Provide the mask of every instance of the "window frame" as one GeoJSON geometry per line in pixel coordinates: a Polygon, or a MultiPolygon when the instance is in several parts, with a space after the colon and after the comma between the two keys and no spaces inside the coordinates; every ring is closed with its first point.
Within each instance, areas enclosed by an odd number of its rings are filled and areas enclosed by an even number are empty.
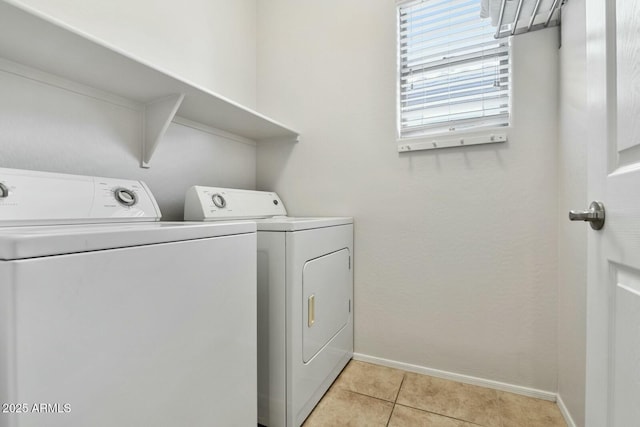
{"type": "MultiPolygon", "coordinates": [[[[403,65],[402,60],[401,9],[413,4],[436,0],[396,0],[396,59],[397,63],[396,76],[396,138],[399,152],[405,152],[493,143],[504,142],[508,141],[508,134],[512,127],[513,115],[513,57],[511,37],[505,38],[504,41],[507,45],[508,69],[509,83],[507,93],[508,99],[506,125],[488,125],[430,133],[426,130],[423,134],[418,131],[410,135],[403,135],[402,128],[402,73],[403,65]]],[[[478,20],[482,20],[480,16],[480,10],[478,7],[478,20]]]]}

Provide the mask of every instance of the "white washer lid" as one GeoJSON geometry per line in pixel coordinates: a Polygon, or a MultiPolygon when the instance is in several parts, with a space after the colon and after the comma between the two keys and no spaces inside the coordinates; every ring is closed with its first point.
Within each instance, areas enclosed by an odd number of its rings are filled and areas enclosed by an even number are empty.
{"type": "Polygon", "coordinates": [[[0,228],[0,260],[11,260],[101,250],[198,239],[256,232],[256,223],[249,221],[230,221],[213,223],[193,222],[161,222],[49,226],[7,227],[0,228]]]}
{"type": "Polygon", "coordinates": [[[344,225],[353,223],[353,217],[271,217],[273,218],[256,219],[257,227],[258,231],[297,231],[344,225]]]}

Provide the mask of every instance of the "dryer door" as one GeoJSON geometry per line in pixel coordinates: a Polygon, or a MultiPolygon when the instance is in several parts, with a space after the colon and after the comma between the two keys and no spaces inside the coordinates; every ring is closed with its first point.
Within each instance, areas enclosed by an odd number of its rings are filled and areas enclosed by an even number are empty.
{"type": "Polygon", "coordinates": [[[305,262],[303,270],[303,360],[306,364],[338,333],[348,324],[350,310],[350,250],[345,248],[305,262]]]}

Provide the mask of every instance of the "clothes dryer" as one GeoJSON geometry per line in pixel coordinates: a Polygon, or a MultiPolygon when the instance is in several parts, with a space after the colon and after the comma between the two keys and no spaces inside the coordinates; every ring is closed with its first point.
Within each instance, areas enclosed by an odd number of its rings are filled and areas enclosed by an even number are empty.
{"type": "Polygon", "coordinates": [[[6,169],[0,169],[0,401],[7,406],[0,416],[0,427],[227,426],[255,425],[257,376],[256,361],[256,225],[250,222],[229,221],[212,224],[159,222],[160,210],[144,182],[6,169]]]}
{"type": "Polygon", "coordinates": [[[276,193],[211,187],[196,186],[188,189],[185,200],[185,220],[209,221],[237,219],[249,219],[256,222],[258,231],[257,253],[258,283],[258,423],[269,427],[300,426],[353,355],[353,219],[349,217],[289,217],[282,201],[276,193]]]}

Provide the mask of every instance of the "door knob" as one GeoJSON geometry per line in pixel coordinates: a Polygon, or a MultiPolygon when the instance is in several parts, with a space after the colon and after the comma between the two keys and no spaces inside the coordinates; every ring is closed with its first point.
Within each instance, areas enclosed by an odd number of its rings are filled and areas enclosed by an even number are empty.
{"type": "Polygon", "coordinates": [[[585,221],[590,222],[591,227],[595,230],[599,230],[603,228],[605,221],[605,209],[603,203],[598,201],[594,201],[589,205],[589,210],[585,211],[573,211],[573,210],[569,212],[569,219],[572,221],[585,221]]]}

